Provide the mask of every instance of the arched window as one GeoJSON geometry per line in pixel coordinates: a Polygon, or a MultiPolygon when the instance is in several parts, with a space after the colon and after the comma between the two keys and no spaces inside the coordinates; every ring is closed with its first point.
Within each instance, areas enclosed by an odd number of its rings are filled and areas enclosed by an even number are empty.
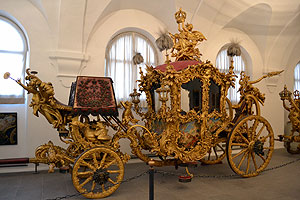
{"type": "Polygon", "coordinates": [[[28,44],[24,33],[21,29],[16,23],[4,16],[0,16],[0,67],[0,73],[2,78],[0,80],[0,103],[5,104],[20,104],[24,103],[24,91],[22,87],[15,83],[12,84],[3,78],[3,73],[10,72],[13,77],[17,79],[20,78],[24,81],[24,76],[26,64],[28,49],[28,44]]]}
{"type": "MultiPolygon", "coordinates": [[[[111,40],[107,47],[106,52],[106,66],[105,75],[111,77],[114,82],[114,86],[115,94],[117,101],[124,101],[129,100],[130,96],[129,95],[133,90],[134,88],[138,88],[138,84],[136,81],[140,76],[139,71],[140,66],[144,73],[147,65],[145,64],[155,66],[157,61],[157,55],[156,50],[150,40],[143,35],[136,32],[125,32],[118,35],[111,40]],[[140,53],[144,60],[144,62],[140,64],[133,64],[133,57],[137,54],[135,53],[140,53]]],[[[145,96],[143,93],[140,99],[145,101],[145,96]]]]}
{"type": "MultiPolygon", "coordinates": [[[[235,88],[233,88],[231,87],[228,91],[228,96],[227,96],[232,103],[238,103],[238,102],[240,99],[240,94],[238,91],[239,87],[240,87],[239,83],[240,77],[240,73],[243,71],[245,71],[245,63],[243,59],[243,55],[239,56],[234,56],[233,58],[234,64],[234,73],[238,76],[236,79],[235,84],[235,88]]],[[[231,57],[227,56],[227,48],[222,48],[218,55],[217,54],[216,62],[216,66],[221,72],[228,73],[230,64],[230,58],[231,57]]]]}
{"type": "Polygon", "coordinates": [[[294,70],[294,90],[296,90],[300,91],[300,62],[298,62],[298,64],[296,66],[294,70]]]}

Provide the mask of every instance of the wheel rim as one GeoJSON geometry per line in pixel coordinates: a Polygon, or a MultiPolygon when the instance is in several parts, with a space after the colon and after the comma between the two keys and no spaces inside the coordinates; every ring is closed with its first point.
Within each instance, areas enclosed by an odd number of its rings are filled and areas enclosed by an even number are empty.
{"type": "Polygon", "coordinates": [[[243,119],[236,125],[231,133],[228,141],[227,142],[227,156],[228,162],[233,171],[238,174],[244,177],[250,177],[258,175],[262,171],[266,168],[271,159],[274,148],[274,136],[273,131],[270,124],[263,117],[259,116],[250,116],[243,119]]]}
{"type": "Polygon", "coordinates": [[[212,165],[212,164],[216,164],[221,163],[221,162],[224,158],[226,156],[226,152],[225,149],[224,144],[226,144],[226,138],[218,138],[214,146],[210,148],[208,152],[204,158],[200,160],[202,163],[212,165]]]}
{"type": "Polygon", "coordinates": [[[124,166],[122,161],[117,153],[110,149],[105,147],[98,147],[91,149],[84,152],[78,157],[74,165],[72,173],[72,178],[73,184],[77,191],[87,198],[101,198],[106,197],[110,195],[119,187],[124,175],[124,166]]]}

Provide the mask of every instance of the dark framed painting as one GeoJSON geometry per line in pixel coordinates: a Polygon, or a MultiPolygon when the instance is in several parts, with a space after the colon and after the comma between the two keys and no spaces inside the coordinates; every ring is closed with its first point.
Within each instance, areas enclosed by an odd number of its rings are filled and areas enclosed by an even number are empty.
{"type": "Polygon", "coordinates": [[[16,145],[17,143],[17,113],[0,113],[0,145],[16,145]]]}

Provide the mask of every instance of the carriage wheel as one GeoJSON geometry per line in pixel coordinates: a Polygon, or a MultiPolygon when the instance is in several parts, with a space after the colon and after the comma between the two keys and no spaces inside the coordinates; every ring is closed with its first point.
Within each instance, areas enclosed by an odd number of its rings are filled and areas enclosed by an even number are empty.
{"type": "Polygon", "coordinates": [[[274,148],[274,134],[271,126],[267,120],[260,116],[249,116],[239,121],[232,131],[227,142],[226,150],[228,163],[233,171],[243,177],[252,177],[257,175],[266,168],[271,159],[274,148]]]}
{"type": "Polygon", "coordinates": [[[204,158],[200,160],[203,164],[207,164],[209,165],[221,163],[224,158],[225,158],[226,154],[225,148],[224,146],[226,143],[227,139],[225,138],[218,138],[216,142],[213,147],[210,148],[208,152],[204,158]]]}
{"type": "Polygon", "coordinates": [[[79,156],[75,162],[72,173],[72,178],[73,184],[77,191],[87,198],[102,198],[106,197],[110,195],[119,187],[124,175],[124,165],[121,159],[117,153],[109,148],[105,147],[95,147],[84,152],[79,156]]]}
{"type": "MultiPolygon", "coordinates": [[[[300,143],[298,142],[291,141],[287,141],[286,143],[285,141],[285,145],[287,150],[290,154],[299,154],[300,152],[300,143]]],[[[293,131],[292,136],[299,137],[299,132],[294,132],[293,131]]]]}

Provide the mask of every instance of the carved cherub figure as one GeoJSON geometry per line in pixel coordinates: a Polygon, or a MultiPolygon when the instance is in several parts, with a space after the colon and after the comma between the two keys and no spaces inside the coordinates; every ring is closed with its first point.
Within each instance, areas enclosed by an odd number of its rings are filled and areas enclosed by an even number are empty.
{"type": "Polygon", "coordinates": [[[48,158],[49,168],[48,173],[52,173],[54,172],[54,168],[57,166],[63,166],[65,163],[63,159],[63,157],[60,153],[62,152],[60,152],[56,149],[54,144],[50,141],[48,143],[49,148],[48,149],[47,155],[48,153],[48,158]]]}

